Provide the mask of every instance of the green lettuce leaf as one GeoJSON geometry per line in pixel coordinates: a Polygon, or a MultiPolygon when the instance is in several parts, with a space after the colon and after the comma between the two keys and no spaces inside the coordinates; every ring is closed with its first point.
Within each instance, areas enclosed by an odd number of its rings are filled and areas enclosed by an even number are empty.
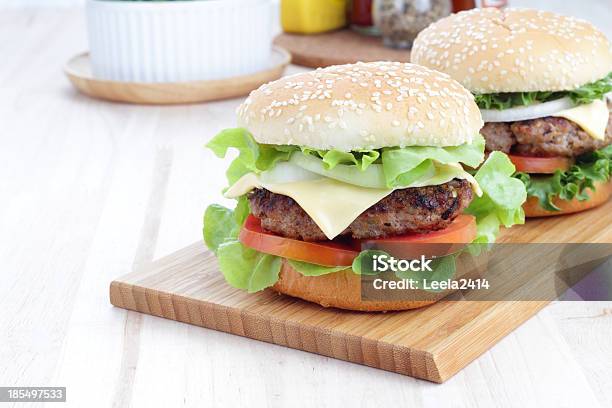
{"type": "Polygon", "coordinates": [[[413,181],[421,177],[428,172],[433,171],[434,161],[445,164],[452,163],[463,163],[470,167],[476,167],[482,162],[484,155],[485,142],[482,136],[478,135],[472,144],[465,144],[457,146],[441,148],[439,147],[413,146],[402,148],[389,148],[383,149],[382,156],[382,163],[388,188],[389,187],[400,187],[404,185],[408,185],[413,181]]]}
{"type": "Polygon", "coordinates": [[[228,149],[233,148],[239,150],[239,155],[230,165],[226,173],[227,178],[230,185],[234,183],[241,177],[247,173],[252,172],[259,173],[273,167],[278,161],[288,161],[292,153],[299,150],[297,146],[273,145],[258,144],[247,130],[240,128],[229,129],[223,130],[207,143],[206,147],[210,148],[218,157],[223,158],[226,156],[228,149]]]}
{"type": "MultiPolygon", "coordinates": [[[[403,279],[413,279],[416,283],[416,288],[423,288],[425,279],[429,282],[442,282],[453,278],[456,273],[456,258],[461,253],[453,254],[433,259],[429,266],[433,271],[417,272],[409,270],[405,271],[398,271],[395,273],[398,278],[403,279]]],[[[436,293],[444,291],[440,289],[426,289],[427,291],[436,293]]]]}
{"type": "MultiPolygon", "coordinates": [[[[229,284],[239,289],[245,290],[251,293],[259,291],[276,284],[282,264],[282,258],[262,253],[244,246],[237,239],[240,230],[248,213],[248,203],[245,197],[241,197],[237,204],[236,208],[232,210],[216,204],[210,205],[206,210],[204,217],[204,225],[203,230],[204,240],[208,248],[217,256],[220,270],[229,284]]],[[[350,268],[345,266],[329,267],[292,260],[288,260],[294,269],[306,276],[317,276],[341,271],[350,268]]]]}
{"type": "Polygon", "coordinates": [[[552,202],[557,197],[563,200],[576,199],[580,201],[588,200],[587,188],[595,191],[594,182],[607,182],[612,175],[612,144],[603,149],[578,157],[575,164],[567,171],[558,170],[551,176],[531,175],[524,173],[518,173],[514,176],[523,182],[526,188],[528,196],[537,197],[540,207],[549,211],[557,211],[561,210],[552,202]]]}
{"type": "Polygon", "coordinates": [[[482,109],[491,109],[502,110],[520,106],[528,106],[536,103],[547,102],[567,96],[565,92],[515,92],[513,93],[503,93],[481,94],[476,94],[475,97],[476,104],[482,109]]]}
{"type": "MultiPolygon", "coordinates": [[[[429,265],[432,271],[413,271],[409,270],[403,271],[396,271],[395,274],[399,279],[412,279],[415,283],[417,288],[423,287],[424,279],[428,280],[429,282],[438,281],[438,282],[445,281],[454,277],[456,273],[456,257],[461,255],[462,251],[433,259],[429,265]]],[[[385,255],[391,257],[387,252],[380,250],[364,250],[357,256],[353,262],[352,268],[355,273],[361,275],[377,275],[383,272],[374,271],[374,256],[378,256],[385,255]]],[[[428,290],[434,292],[439,292],[439,290],[428,290]]]]}
{"type": "Polygon", "coordinates": [[[569,92],[570,98],[577,104],[587,104],[592,102],[595,100],[600,100],[608,93],[612,91],[612,71],[607,76],[595,82],[588,84],[569,92]]]}
{"type": "Polygon", "coordinates": [[[443,163],[454,163],[461,162],[471,167],[475,167],[482,162],[484,155],[484,139],[479,134],[473,143],[444,148],[423,146],[412,146],[401,148],[388,148],[376,150],[362,150],[351,152],[344,152],[336,150],[317,150],[302,148],[302,152],[307,155],[312,155],[322,160],[325,169],[331,170],[340,165],[353,165],[362,171],[366,171],[371,164],[382,164],[385,174],[387,187],[396,187],[409,184],[414,180],[420,178],[429,172],[433,171],[433,160],[443,163]]]}
{"type": "MultiPolygon", "coordinates": [[[[372,164],[364,171],[353,165],[338,165],[331,169],[327,169],[320,158],[295,153],[288,162],[316,174],[346,183],[367,188],[384,189],[391,188],[388,184],[382,164],[372,164]]],[[[447,182],[455,178],[465,178],[467,172],[462,167],[451,164],[446,165],[429,160],[425,161],[409,171],[398,175],[394,182],[394,188],[408,188],[412,186],[439,185],[447,182]]]]}
{"type": "Polygon", "coordinates": [[[294,260],[287,260],[289,264],[292,268],[300,273],[305,276],[319,276],[342,271],[351,268],[346,266],[334,266],[336,267],[325,266],[294,260]]]}
{"type": "Polygon", "coordinates": [[[230,165],[226,173],[230,185],[249,172],[259,173],[272,168],[280,161],[288,161],[293,154],[302,154],[320,159],[323,167],[328,171],[345,166],[343,170],[358,169],[362,172],[367,172],[369,167],[375,163],[381,166],[387,188],[400,188],[435,172],[434,162],[445,163],[462,163],[471,167],[476,167],[483,161],[485,141],[481,135],[477,135],[471,144],[447,147],[410,146],[402,148],[388,148],[376,150],[362,150],[351,152],[343,152],[336,150],[317,150],[292,146],[258,144],[246,129],[237,128],[223,130],[206,145],[219,157],[225,157],[229,149],[233,148],[239,150],[239,155],[230,165]]]}
{"type": "Polygon", "coordinates": [[[272,255],[264,254],[243,246],[239,241],[227,241],[220,245],[217,251],[217,256],[220,270],[229,284],[237,288],[248,291],[250,293],[257,292],[273,285],[277,282],[281,267],[282,259],[272,255]]]}
{"type": "Polygon", "coordinates": [[[208,248],[216,254],[219,248],[223,243],[236,240],[241,228],[245,221],[249,213],[248,201],[245,195],[238,200],[235,210],[232,210],[217,204],[210,205],[205,211],[203,225],[203,234],[204,240],[208,248]]]}
{"type": "MultiPolygon", "coordinates": [[[[216,204],[209,206],[205,212],[203,232],[204,240],[209,249],[215,253],[218,259],[220,269],[228,283],[237,288],[252,292],[256,292],[271,286],[278,280],[282,259],[278,257],[261,253],[249,248],[244,247],[237,239],[240,230],[249,213],[248,201],[245,195],[238,199],[235,209],[231,210],[216,204]]],[[[258,144],[249,132],[244,129],[237,128],[224,130],[214,137],[206,146],[212,150],[218,157],[224,158],[230,148],[238,149],[239,154],[231,163],[226,173],[227,178],[230,185],[249,172],[259,173],[274,167],[277,162],[289,160],[291,154],[300,149],[294,146],[278,146],[258,144]]]]}
{"type": "Polygon", "coordinates": [[[321,159],[326,169],[330,170],[340,164],[345,165],[354,165],[364,171],[372,164],[377,161],[380,156],[380,152],[377,150],[361,150],[350,152],[345,152],[337,150],[315,150],[307,148],[302,148],[302,152],[305,154],[314,156],[321,159]]]}
{"type": "Polygon", "coordinates": [[[380,272],[372,270],[374,266],[373,261],[373,256],[388,255],[385,251],[379,250],[371,250],[369,249],[361,251],[357,257],[353,261],[352,265],[352,269],[356,274],[361,275],[376,275],[380,272]]]}
{"type": "Polygon", "coordinates": [[[237,225],[239,229],[244,223],[250,212],[250,209],[248,204],[248,200],[246,196],[242,196],[238,198],[236,206],[234,210],[233,214],[235,225],[237,225]]]}
{"type": "Polygon", "coordinates": [[[476,217],[478,233],[475,243],[494,243],[501,224],[507,227],[524,223],[524,212],[521,205],[526,201],[526,191],[523,183],[513,177],[515,167],[507,156],[500,152],[492,152],[476,173],[475,177],[484,193],[481,197],[475,197],[465,212],[476,217]]]}
{"type": "Polygon", "coordinates": [[[204,240],[208,248],[216,254],[220,245],[229,240],[235,240],[238,235],[240,226],[243,225],[235,222],[234,211],[220,205],[212,204],[205,210],[203,232],[204,240]]]}
{"type": "Polygon", "coordinates": [[[475,94],[475,100],[478,106],[482,109],[492,109],[501,110],[519,106],[527,106],[536,103],[546,102],[565,97],[570,97],[575,104],[588,104],[596,100],[601,100],[607,93],[612,91],[612,71],[607,76],[595,82],[584,85],[576,89],[570,91],[554,92],[519,92],[507,93],[475,94]]]}
{"type": "Polygon", "coordinates": [[[204,240],[209,249],[217,256],[219,267],[226,280],[234,287],[251,292],[256,292],[271,286],[278,280],[282,259],[275,256],[261,253],[242,245],[237,239],[241,227],[248,214],[248,206],[245,196],[238,201],[235,211],[215,204],[207,208],[204,217],[204,225],[203,230],[204,240]]]}

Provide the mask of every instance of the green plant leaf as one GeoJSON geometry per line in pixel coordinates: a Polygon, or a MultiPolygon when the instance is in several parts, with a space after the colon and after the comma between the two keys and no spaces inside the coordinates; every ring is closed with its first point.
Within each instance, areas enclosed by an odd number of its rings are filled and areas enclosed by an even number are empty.
{"type": "Polygon", "coordinates": [[[594,182],[607,182],[612,175],[612,144],[603,149],[578,157],[575,164],[567,171],[558,170],[551,176],[535,176],[524,173],[518,173],[514,176],[524,183],[528,196],[537,198],[540,206],[544,209],[550,211],[560,211],[553,201],[557,197],[564,200],[571,200],[576,199],[580,201],[588,200],[587,189],[595,190],[594,182]]]}
{"type": "Polygon", "coordinates": [[[503,93],[479,94],[475,94],[475,100],[478,106],[482,109],[492,109],[501,110],[519,106],[527,106],[536,103],[546,102],[566,97],[570,97],[575,104],[588,104],[596,100],[600,100],[608,93],[612,91],[612,71],[605,77],[592,83],[586,84],[576,89],[570,91],[554,92],[542,91],[544,92],[525,92],[503,93]]]}
{"type": "Polygon", "coordinates": [[[241,227],[248,214],[248,205],[246,197],[241,197],[237,204],[236,209],[232,210],[216,204],[209,206],[205,211],[203,231],[204,240],[209,249],[214,252],[217,257],[220,269],[226,280],[234,287],[252,292],[262,290],[272,285],[278,280],[282,259],[276,256],[264,254],[243,246],[237,239],[241,227]]]}
{"type": "Polygon", "coordinates": [[[347,266],[324,266],[305,262],[293,260],[288,260],[289,265],[295,270],[301,274],[305,276],[319,276],[342,271],[351,268],[347,266]]]}
{"type": "MultiPolygon", "coordinates": [[[[316,151],[316,155],[321,158],[326,168],[330,170],[340,164],[345,165],[356,165],[360,170],[364,171],[379,158],[380,154],[379,150],[360,150],[352,152],[344,152],[336,150],[330,150],[328,151],[316,151]]],[[[308,152],[307,148],[305,152],[308,152]]]]}
{"type": "Polygon", "coordinates": [[[476,167],[482,162],[484,155],[485,142],[482,136],[478,135],[471,144],[465,144],[457,146],[447,147],[412,146],[403,148],[387,148],[382,151],[382,163],[388,188],[406,185],[415,179],[422,177],[426,172],[431,171],[434,165],[434,161],[445,164],[454,163],[463,163],[471,167],[476,167]]]}
{"type": "Polygon", "coordinates": [[[503,152],[492,152],[486,161],[476,172],[475,176],[484,194],[480,197],[475,197],[465,212],[474,215],[477,223],[478,233],[475,242],[494,242],[498,233],[500,225],[507,227],[524,223],[524,212],[521,205],[526,201],[527,195],[524,184],[513,176],[515,168],[511,161],[503,152]]]}
{"type": "Polygon", "coordinates": [[[379,250],[362,250],[359,254],[353,261],[352,265],[352,269],[356,274],[361,275],[376,275],[380,273],[374,270],[374,256],[388,255],[385,251],[379,250]]]}
{"type": "Polygon", "coordinates": [[[219,158],[224,158],[230,148],[238,150],[239,154],[237,158],[231,163],[226,173],[227,178],[230,185],[234,184],[242,176],[250,172],[259,173],[273,167],[277,162],[289,160],[292,153],[300,149],[295,146],[281,146],[258,144],[247,130],[240,128],[224,129],[205,145],[214,152],[219,158]]]}
{"type": "Polygon", "coordinates": [[[203,232],[204,240],[208,248],[216,254],[220,245],[228,240],[237,237],[238,232],[235,221],[233,211],[217,204],[213,204],[206,209],[204,217],[203,232]]]}
{"type": "Polygon", "coordinates": [[[227,282],[239,289],[245,290],[251,293],[259,291],[271,286],[278,280],[278,276],[281,268],[282,259],[275,256],[261,253],[249,248],[244,247],[239,241],[227,241],[219,246],[217,253],[219,267],[227,282]]]}
{"type": "MultiPolygon", "coordinates": [[[[433,259],[429,265],[432,271],[413,271],[409,270],[405,271],[398,271],[395,273],[398,278],[403,279],[412,279],[416,284],[417,288],[423,288],[426,279],[429,282],[442,282],[453,278],[456,273],[456,258],[459,254],[453,254],[433,259]]],[[[438,293],[444,290],[432,289],[425,289],[429,292],[438,293]]]]}

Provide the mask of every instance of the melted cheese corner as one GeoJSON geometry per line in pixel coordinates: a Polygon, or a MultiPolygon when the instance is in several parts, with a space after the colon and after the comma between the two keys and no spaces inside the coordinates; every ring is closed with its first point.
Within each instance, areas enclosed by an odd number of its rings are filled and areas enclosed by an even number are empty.
{"type": "Polygon", "coordinates": [[[594,139],[600,140],[604,140],[609,116],[609,111],[606,102],[603,100],[596,100],[589,104],[582,105],[556,113],[551,116],[561,117],[565,118],[577,124],[594,139]]]}

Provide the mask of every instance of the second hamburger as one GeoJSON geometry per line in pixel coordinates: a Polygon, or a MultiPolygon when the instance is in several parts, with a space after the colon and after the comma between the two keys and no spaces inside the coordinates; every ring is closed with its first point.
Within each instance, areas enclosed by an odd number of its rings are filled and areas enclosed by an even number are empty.
{"type": "Polygon", "coordinates": [[[600,205],[608,199],[612,191],[612,185],[609,181],[612,173],[612,117],[605,95],[612,90],[612,47],[606,36],[588,22],[548,12],[524,9],[491,9],[473,10],[452,15],[433,24],[418,35],[411,54],[411,61],[449,74],[473,93],[486,123],[481,132],[485,137],[487,151],[502,151],[509,154],[518,171],[517,177],[525,183],[529,198],[524,208],[527,216],[545,216],[576,212],[600,205]]]}

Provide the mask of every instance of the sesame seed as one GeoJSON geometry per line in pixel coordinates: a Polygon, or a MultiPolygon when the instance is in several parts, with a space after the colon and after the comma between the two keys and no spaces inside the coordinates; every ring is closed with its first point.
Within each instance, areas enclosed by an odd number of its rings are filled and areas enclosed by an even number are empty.
{"type": "MultiPolygon", "coordinates": [[[[292,140],[297,144],[323,149],[336,148],[319,132],[328,132],[332,129],[349,129],[348,114],[367,115],[366,122],[371,120],[371,116],[396,109],[406,111],[406,119],[391,118],[390,125],[401,130],[399,145],[409,146],[418,143],[412,131],[426,128],[418,115],[427,115],[428,120],[453,116],[457,107],[462,110],[468,102],[473,104],[473,97],[448,76],[406,63],[363,63],[350,66],[336,66],[291,76],[264,86],[253,92],[254,100],[247,99],[237,110],[245,125],[252,116],[254,122],[261,112],[261,122],[274,117],[282,117],[286,127],[280,129],[287,139],[293,134],[292,140]],[[307,114],[309,107],[317,111],[327,105],[332,108],[327,115],[319,113],[307,114]],[[263,105],[257,93],[274,95],[275,100],[267,99],[263,105]],[[427,107],[421,114],[417,106],[424,103],[427,107]],[[454,103],[443,106],[444,98],[454,103]],[[338,88],[342,90],[339,97],[334,93],[338,88]],[[314,100],[317,106],[310,106],[309,100],[314,100]],[[370,92],[360,90],[367,87],[370,92]]],[[[369,145],[378,148],[375,135],[365,129],[358,132],[364,143],[353,147],[363,148],[369,145]]],[[[469,124],[464,120],[449,132],[469,133],[469,124]]],[[[449,49],[444,49],[449,52],[442,58],[442,52],[433,57],[442,63],[453,58],[449,49]]],[[[485,71],[495,64],[491,62],[479,68],[485,71]]],[[[386,137],[378,141],[383,145],[391,140],[386,137]]],[[[252,123],[249,129],[258,129],[252,123]]],[[[452,64],[461,63],[460,59],[452,64]]]]}

